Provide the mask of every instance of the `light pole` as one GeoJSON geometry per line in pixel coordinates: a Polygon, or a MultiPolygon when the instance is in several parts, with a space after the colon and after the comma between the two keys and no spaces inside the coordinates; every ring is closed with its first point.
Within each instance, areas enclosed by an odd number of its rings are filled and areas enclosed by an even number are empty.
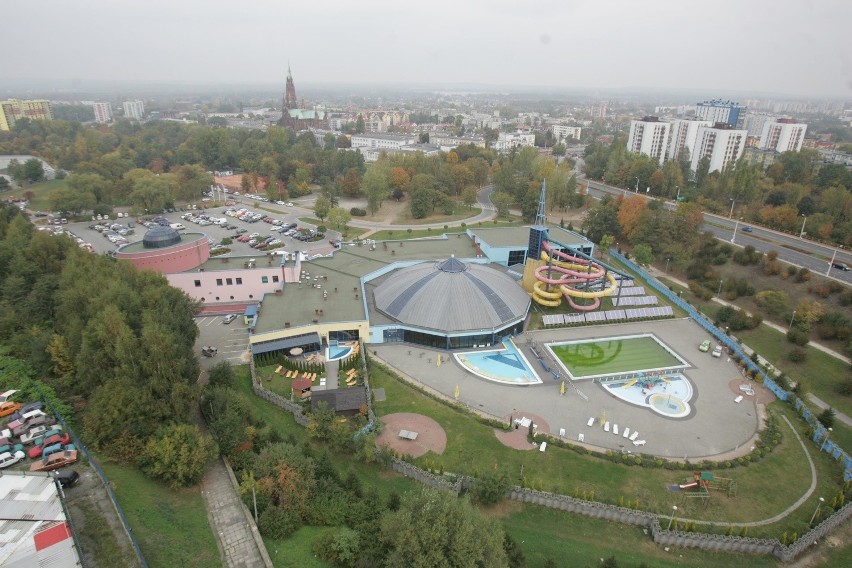
{"type": "Polygon", "coordinates": [[[735,198],[731,198],[731,208],[729,214],[729,219],[733,217],[732,216],[735,204],[735,198]]]}
{"type": "Polygon", "coordinates": [[[826,435],[821,445],[820,451],[823,451],[826,444],[833,430],[830,426],[827,430],[826,435]]]}
{"type": "Polygon", "coordinates": [[[832,258],[830,262],[829,263],[828,268],[826,274],[826,276],[828,276],[833,265],[836,257],[837,250],[836,248],[833,252],[832,258]]]}
{"type": "Polygon", "coordinates": [[[803,220],[802,229],[801,227],[800,235],[800,239],[803,239],[805,224],[807,219],[806,215],[802,214],[803,220]]]}
{"type": "Polygon", "coordinates": [[[676,198],[676,202],[679,202],[680,190],[681,189],[677,186],[676,185],[677,193],[676,198]]]}
{"type": "Polygon", "coordinates": [[[673,522],[673,519],[678,509],[676,505],[673,506],[673,511],[671,515],[669,525],[668,523],[667,531],[670,530],[673,522]]]}
{"type": "Polygon", "coordinates": [[[824,498],[820,497],[816,508],[809,523],[810,524],[812,524],[821,506],[824,502],[824,498]]]}
{"type": "Polygon", "coordinates": [[[671,259],[670,257],[666,259],[666,263],[664,272],[668,273],[667,272],[668,266],[671,259]]]}
{"type": "Polygon", "coordinates": [[[639,177],[636,177],[635,192],[636,193],[638,193],[639,181],[639,177]]]}
{"type": "Polygon", "coordinates": [[[796,312],[797,311],[793,310],[791,319],[790,323],[788,327],[788,330],[789,332],[793,324],[796,313],[796,312]]]}
{"type": "Polygon", "coordinates": [[[733,233],[731,241],[731,243],[734,243],[740,219],[738,218],[735,223],[735,227],[733,233]]]}
{"type": "Polygon", "coordinates": [[[719,290],[718,288],[717,296],[720,296],[722,290],[723,282],[725,282],[721,279],[720,278],[719,290]]]}

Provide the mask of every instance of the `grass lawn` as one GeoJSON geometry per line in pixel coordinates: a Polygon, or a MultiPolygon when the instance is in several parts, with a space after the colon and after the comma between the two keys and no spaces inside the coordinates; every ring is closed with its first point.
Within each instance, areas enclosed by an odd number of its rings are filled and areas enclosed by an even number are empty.
{"type": "MultiPolygon", "coordinates": [[[[508,227],[519,226],[523,224],[519,217],[515,217],[511,220],[505,220],[499,221],[493,220],[474,224],[470,224],[464,227],[457,226],[453,227],[448,227],[445,231],[444,227],[427,229],[395,229],[378,231],[370,235],[369,238],[377,240],[408,239],[431,237],[437,237],[447,233],[451,234],[464,232],[468,227],[473,228],[485,228],[508,227]]],[[[447,219],[438,219],[431,217],[422,221],[425,223],[436,223],[445,222],[447,219]]]]}
{"type": "MultiPolygon", "coordinates": [[[[98,566],[107,567],[124,567],[132,564],[130,560],[123,557],[125,552],[119,544],[109,523],[105,522],[100,512],[90,503],[80,499],[74,506],[79,509],[83,516],[83,523],[75,526],[78,530],[77,536],[81,543],[81,548],[98,566]]],[[[134,554],[130,548],[128,541],[127,549],[130,554],[134,554]]]]}
{"type": "MultiPolygon", "coordinates": [[[[616,504],[622,496],[631,505],[638,499],[641,509],[662,514],[670,511],[673,495],[665,489],[666,484],[681,482],[688,477],[694,466],[689,466],[689,470],[646,469],[614,463],[604,459],[555,447],[545,454],[508,449],[497,440],[492,429],[455,410],[424,395],[391,377],[373,365],[371,371],[372,386],[385,388],[387,400],[375,404],[377,415],[401,412],[414,412],[429,416],[441,424],[447,435],[447,446],[443,455],[428,453],[414,462],[420,465],[443,465],[448,472],[470,473],[495,468],[505,468],[513,482],[520,485],[522,468],[528,484],[547,490],[570,495],[594,491],[595,500],[616,504]]],[[[782,442],[767,458],[751,466],[713,471],[717,476],[736,479],[739,488],[738,497],[715,496],[705,508],[693,501],[684,506],[691,518],[716,522],[743,522],[759,520],[778,514],[804,494],[810,485],[810,470],[801,447],[786,424],[781,424],[782,442]]],[[[776,536],[782,532],[775,527],[769,527],[766,532],[776,536]]],[[[833,483],[833,477],[828,476],[826,491],[833,483]]]]}
{"type": "Polygon", "coordinates": [[[333,527],[318,527],[306,526],[299,529],[287,540],[277,540],[264,538],[264,544],[273,563],[276,568],[323,568],[333,566],[314,556],[311,549],[313,541],[327,531],[334,530],[333,527]]]}
{"type": "Polygon", "coordinates": [[[4,193],[4,197],[10,197],[17,198],[22,197],[25,192],[31,192],[35,195],[30,201],[28,208],[35,211],[50,211],[49,198],[50,194],[56,191],[67,188],[67,179],[53,180],[36,183],[27,187],[4,193]]]}
{"type": "Polygon", "coordinates": [[[591,341],[579,341],[550,346],[552,350],[575,378],[579,378],[598,375],[667,368],[685,364],[674,356],[653,337],[635,337],[631,338],[591,341]]]}
{"type": "Polygon", "coordinates": [[[456,205],[452,214],[448,215],[441,214],[435,215],[430,215],[421,219],[414,218],[408,209],[403,210],[393,221],[392,224],[397,225],[415,225],[439,223],[446,223],[460,221],[479,215],[482,211],[479,207],[467,207],[463,205],[456,205]]]}
{"type": "Polygon", "coordinates": [[[640,528],[577,515],[568,514],[534,505],[505,503],[494,508],[501,519],[504,530],[513,537],[524,553],[528,568],[542,568],[548,559],[554,560],[557,566],[598,566],[601,558],[614,556],[621,567],[636,567],[641,563],[658,568],[689,566],[693,567],[724,568],[732,566],[773,567],[779,565],[772,557],[714,553],[689,549],[673,549],[667,552],[640,528]]]}
{"type": "Polygon", "coordinates": [[[154,566],[215,567],[221,565],[217,544],[209,524],[203,499],[197,486],[175,491],[156,481],[149,479],[136,469],[101,458],[101,466],[106,473],[126,517],[149,565],[154,566]]]}

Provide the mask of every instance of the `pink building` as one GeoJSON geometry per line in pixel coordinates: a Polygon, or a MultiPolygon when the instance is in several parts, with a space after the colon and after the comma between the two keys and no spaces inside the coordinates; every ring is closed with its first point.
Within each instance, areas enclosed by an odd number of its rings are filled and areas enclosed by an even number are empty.
{"type": "Polygon", "coordinates": [[[147,231],[142,241],[130,243],[119,248],[116,252],[116,259],[130,261],[137,269],[147,269],[166,274],[181,272],[194,269],[208,260],[210,256],[208,237],[202,233],[187,233],[181,234],[169,227],[155,226],[147,231]]]}
{"type": "Polygon", "coordinates": [[[171,285],[182,290],[194,299],[206,303],[255,302],[261,300],[264,294],[271,293],[281,289],[285,280],[285,271],[280,256],[270,257],[261,257],[257,259],[245,257],[219,257],[211,259],[203,265],[190,271],[165,275],[171,285]]]}

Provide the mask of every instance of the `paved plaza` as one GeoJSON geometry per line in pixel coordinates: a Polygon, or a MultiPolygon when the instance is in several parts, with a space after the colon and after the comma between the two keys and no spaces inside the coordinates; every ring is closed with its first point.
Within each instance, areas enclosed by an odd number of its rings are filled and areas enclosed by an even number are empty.
{"type": "Polygon", "coordinates": [[[603,325],[528,332],[515,338],[515,342],[543,380],[543,384],[524,386],[502,385],[479,378],[464,369],[445,352],[411,345],[387,344],[369,346],[370,351],[393,368],[452,399],[458,385],[459,400],[471,408],[498,418],[526,411],[538,414],[549,426],[549,433],[557,437],[564,428],[566,440],[576,442],[582,433],[586,444],[600,448],[638,452],[676,459],[688,459],[730,457],[730,453],[747,453],[759,426],[759,409],[754,396],[746,396],[737,404],[729,384],[734,380],[746,382],[733,361],[725,357],[715,358],[698,350],[699,343],[711,337],[690,319],[667,320],[603,325]],[[694,394],[689,403],[693,410],[688,417],[676,419],[664,417],[647,408],[633,405],[616,398],[598,384],[588,380],[579,380],[574,383],[585,398],[569,387],[564,395],[560,395],[560,382],[544,372],[528,346],[529,340],[541,344],[553,341],[596,339],[639,333],[652,333],[691,365],[684,373],[693,384],[694,394]],[[625,427],[639,432],[639,439],[646,439],[646,446],[636,447],[621,435],[625,427]],[[604,414],[611,425],[618,425],[619,435],[605,431],[597,421],[604,414]],[[597,420],[594,426],[586,426],[592,416],[597,420]],[[444,361],[439,368],[436,364],[439,353],[444,361]]]}

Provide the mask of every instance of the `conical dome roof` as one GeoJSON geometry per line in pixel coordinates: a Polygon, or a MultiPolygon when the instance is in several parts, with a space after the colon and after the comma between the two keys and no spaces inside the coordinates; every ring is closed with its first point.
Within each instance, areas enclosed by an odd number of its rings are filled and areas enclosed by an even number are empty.
{"type": "Polygon", "coordinates": [[[172,246],[181,242],[181,236],[176,230],[168,226],[155,225],[146,232],[143,238],[143,247],[147,249],[156,248],[164,248],[172,246]]]}

